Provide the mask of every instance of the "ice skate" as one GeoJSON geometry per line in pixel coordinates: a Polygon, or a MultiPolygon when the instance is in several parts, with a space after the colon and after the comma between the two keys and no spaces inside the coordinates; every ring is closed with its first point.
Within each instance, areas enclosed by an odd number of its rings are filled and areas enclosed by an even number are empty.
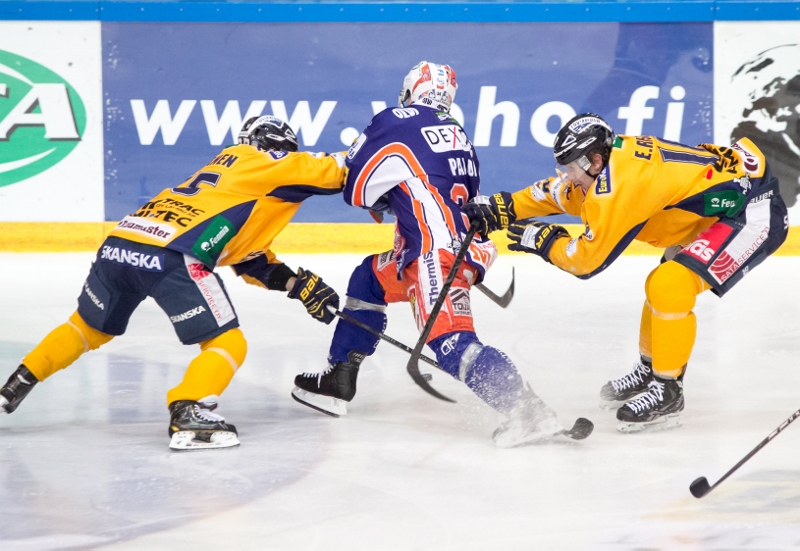
{"type": "Polygon", "coordinates": [[[362,353],[357,351],[351,351],[348,355],[349,362],[340,362],[329,366],[324,372],[314,373],[304,373],[295,377],[295,387],[292,392],[292,397],[297,401],[320,412],[336,417],[347,415],[347,402],[351,402],[356,392],[356,382],[360,364],[366,356],[362,353]]]}
{"type": "Polygon", "coordinates": [[[616,411],[619,423],[617,427],[618,432],[629,433],[640,432],[646,430],[661,430],[681,426],[680,412],[684,409],[684,402],[682,378],[674,379],[664,379],[654,376],[650,382],[646,393],[627,403],[616,411]]]}
{"type": "Polygon", "coordinates": [[[649,361],[641,360],[634,365],[634,369],[623,377],[609,381],[601,388],[600,395],[601,399],[599,408],[608,410],[617,409],[634,398],[648,391],[648,385],[653,378],[652,365],[649,361]]]}
{"type": "Polygon", "coordinates": [[[555,412],[550,408],[528,387],[525,395],[518,406],[508,415],[508,419],[495,430],[492,437],[497,446],[503,448],[511,448],[544,441],[552,438],[566,431],[565,427],[557,420],[555,412]]]}
{"type": "Polygon", "coordinates": [[[177,451],[188,451],[234,447],[240,444],[235,426],[225,422],[224,417],[212,411],[217,407],[217,396],[212,395],[204,398],[199,401],[181,400],[171,403],[169,407],[171,414],[169,433],[171,437],[170,448],[177,451]]]}
{"type": "Polygon", "coordinates": [[[25,397],[27,396],[38,381],[34,375],[24,365],[20,365],[15,372],[11,375],[6,383],[0,390],[0,413],[10,413],[14,412],[25,397]]]}

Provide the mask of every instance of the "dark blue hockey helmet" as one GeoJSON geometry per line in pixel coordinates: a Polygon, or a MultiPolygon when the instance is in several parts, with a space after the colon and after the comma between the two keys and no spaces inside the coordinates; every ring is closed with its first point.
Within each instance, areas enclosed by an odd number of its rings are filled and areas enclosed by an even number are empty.
{"type": "Polygon", "coordinates": [[[591,165],[588,155],[598,153],[602,155],[604,165],[607,164],[615,138],[614,130],[599,116],[593,113],[584,113],[576,116],[569,120],[558,132],[554,144],[554,155],[556,162],[565,173],[566,166],[576,161],[578,166],[586,172],[591,165]]]}
{"type": "Polygon", "coordinates": [[[251,145],[265,151],[273,150],[295,152],[299,147],[296,135],[289,125],[277,117],[266,115],[258,117],[252,117],[245,122],[238,136],[238,143],[251,145]]]}

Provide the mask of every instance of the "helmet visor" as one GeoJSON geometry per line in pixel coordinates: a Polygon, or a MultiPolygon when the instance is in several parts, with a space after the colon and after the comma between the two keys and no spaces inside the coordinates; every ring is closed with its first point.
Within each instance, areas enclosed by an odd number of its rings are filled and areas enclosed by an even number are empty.
{"type": "Polygon", "coordinates": [[[582,155],[581,157],[565,165],[556,163],[556,171],[561,177],[571,181],[575,181],[585,174],[587,174],[591,164],[585,155],[582,155]]]}

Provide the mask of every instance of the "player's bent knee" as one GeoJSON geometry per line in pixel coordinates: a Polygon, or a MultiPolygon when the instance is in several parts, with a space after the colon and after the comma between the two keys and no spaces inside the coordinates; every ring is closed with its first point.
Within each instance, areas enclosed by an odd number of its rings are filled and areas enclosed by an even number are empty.
{"type": "Polygon", "coordinates": [[[465,382],[467,374],[474,364],[475,359],[483,348],[475,333],[471,332],[456,332],[443,335],[427,343],[436,354],[437,360],[443,370],[455,378],[465,382]]]}
{"type": "Polygon", "coordinates": [[[247,352],[247,343],[242,331],[238,328],[234,328],[218,336],[200,343],[201,350],[216,352],[225,358],[231,365],[234,371],[238,370],[245,360],[247,352]]]}
{"type": "Polygon", "coordinates": [[[86,323],[76,310],[69,318],[69,323],[73,328],[77,330],[84,342],[86,351],[94,350],[113,339],[113,335],[106,334],[91,327],[86,323]]]}
{"type": "Polygon", "coordinates": [[[374,255],[365,258],[363,262],[352,272],[348,285],[347,292],[347,296],[364,302],[365,303],[377,305],[386,305],[385,296],[385,292],[380,283],[373,269],[374,255]]]}
{"type": "Polygon", "coordinates": [[[698,275],[682,265],[673,261],[668,261],[656,268],[648,278],[646,285],[646,292],[647,300],[655,314],[688,314],[694,307],[697,295],[704,290],[703,282],[698,275]]]}

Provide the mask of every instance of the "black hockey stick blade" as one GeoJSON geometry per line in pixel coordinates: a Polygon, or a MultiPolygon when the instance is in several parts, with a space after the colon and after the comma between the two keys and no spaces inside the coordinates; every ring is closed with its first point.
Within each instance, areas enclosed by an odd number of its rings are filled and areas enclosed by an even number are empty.
{"type": "Polygon", "coordinates": [[[426,392],[440,400],[455,403],[455,401],[443,395],[434,389],[422,375],[419,370],[418,362],[421,356],[421,352],[432,329],[436,319],[448,295],[453,282],[466,255],[473,238],[477,230],[477,226],[471,225],[461,245],[431,312],[408,362],[406,368],[413,381],[426,392]]]}
{"type": "Polygon", "coordinates": [[[698,499],[703,497],[709,493],[712,489],[706,477],[699,477],[690,484],[690,491],[693,496],[698,499]]]}
{"type": "Polygon", "coordinates": [[[593,423],[589,420],[585,418],[578,418],[571,429],[563,431],[561,434],[574,440],[582,440],[590,436],[593,431],[594,427],[593,423]]]}
{"type": "Polygon", "coordinates": [[[704,477],[699,477],[690,484],[690,491],[695,498],[702,498],[718,486],[772,440],[791,423],[800,416],[800,410],[797,410],[753,449],[713,485],[709,485],[708,480],[704,477]]]}
{"type": "Polygon", "coordinates": [[[489,289],[482,283],[476,284],[475,287],[502,308],[506,308],[509,305],[513,298],[515,289],[515,274],[513,266],[512,269],[512,278],[511,283],[507,291],[501,296],[499,296],[489,289]]]}

